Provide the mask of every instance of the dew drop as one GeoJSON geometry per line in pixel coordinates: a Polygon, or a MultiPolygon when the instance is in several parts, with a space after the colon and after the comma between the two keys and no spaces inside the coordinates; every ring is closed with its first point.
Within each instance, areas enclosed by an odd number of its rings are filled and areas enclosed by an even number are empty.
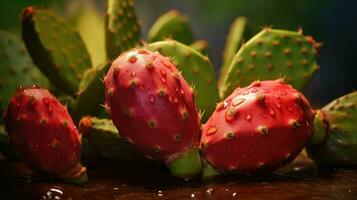
{"type": "Polygon", "coordinates": [[[283,91],[282,92],[281,90],[280,95],[287,95],[287,92],[283,91]]]}
{"type": "Polygon", "coordinates": [[[279,109],[281,109],[281,104],[280,103],[276,103],[276,107],[279,109]]]}
{"type": "Polygon", "coordinates": [[[136,73],[134,70],[131,74],[131,77],[135,77],[136,73]]]}
{"type": "Polygon", "coordinates": [[[184,96],[185,93],[183,89],[180,89],[180,95],[183,96],[184,96]]]}
{"type": "Polygon", "coordinates": [[[233,106],[237,106],[244,102],[246,100],[243,98],[234,98],[232,102],[232,103],[233,106]]]}
{"type": "Polygon", "coordinates": [[[153,95],[149,95],[149,101],[152,103],[156,102],[155,101],[155,97],[153,95]]]}
{"type": "Polygon", "coordinates": [[[252,118],[251,114],[247,114],[245,118],[247,121],[250,121],[252,118]]]}
{"type": "Polygon", "coordinates": [[[210,126],[207,131],[206,136],[208,136],[213,134],[217,132],[218,128],[219,127],[214,126],[210,126]]]}
{"type": "Polygon", "coordinates": [[[287,108],[289,112],[292,112],[292,109],[289,105],[287,108]]]}
{"type": "Polygon", "coordinates": [[[270,93],[270,90],[268,89],[263,89],[263,92],[266,93],[270,93]]]}
{"type": "Polygon", "coordinates": [[[178,100],[175,96],[174,101],[174,103],[177,104],[178,102],[178,100]]]}
{"type": "Polygon", "coordinates": [[[275,116],[275,111],[271,108],[270,107],[268,112],[271,116],[275,116]]]}

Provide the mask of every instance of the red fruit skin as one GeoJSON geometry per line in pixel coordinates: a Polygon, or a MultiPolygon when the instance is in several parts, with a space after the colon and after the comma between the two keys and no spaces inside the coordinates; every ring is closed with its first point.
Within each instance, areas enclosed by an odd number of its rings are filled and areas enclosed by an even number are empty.
{"type": "Polygon", "coordinates": [[[15,146],[22,160],[23,160],[32,167],[43,172],[54,175],[58,175],[73,174],[80,164],[81,146],[81,138],[66,108],[47,90],[35,87],[25,89],[20,88],[10,101],[5,116],[5,122],[6,128],[10,136],[12,142],[15,146]]]}
{"type": "Polygon", "coordinates": [[[300,93],[289,85],[285,84],[282,80],[275,80],[273,81],[267,81],[255,82],[245,88],[238,88],[228,97],[225,100],[218,104],[216,110],[211,117],[203,127],[201,139],[201,147],[204,154],[209,163],[219,170],[224,172],[241,173],[267,173],[275,170],[293,160],[300,152],[312,134],[314,112],[306,98],[300,93]]]}
{"type": "Polygon", "coordinates": [[[199,143],[199,116],[195,104],[193,92],[175,66],[171,63],[170,59],[156,53],[147,50],[140,49],[125,52],[114,61],[104,80],[106,94],[106,107],[109,112],[115,125],[123,136],[148,158],[164,161],[168,161],[174,158],[177,154],[193,147],[198,147],[199,143]]]}

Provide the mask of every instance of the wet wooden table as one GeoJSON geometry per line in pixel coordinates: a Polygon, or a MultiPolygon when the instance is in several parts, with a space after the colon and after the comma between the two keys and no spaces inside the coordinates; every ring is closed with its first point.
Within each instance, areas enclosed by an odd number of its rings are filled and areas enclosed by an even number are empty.
{"type": "Polygon", "coordinates": [[[357,200],[357,169],[316,169],[316,167],[311,161],[301,158],[273,175],[261,177],[221,177],[210,180],[202,180],[186,181],[173,178],[164,167],[153,165],[141,165],[113,164],[106,161],[102,161],[94,165],[88,166],[89,183],[83,186],[74,186],[63,183],[54,183],[43,181],[39,181],[30,183],[28,178],[29,172],[20,162],[0,162],[0,200],[11,199],[11,200],[20,199],[70,199],[74,200],[79,199],[130,199],[135,200],[150,199],[248,199],[292,199],[296,200],[305,199],[337,199],[341,200],[346,199],[357,200]]]}

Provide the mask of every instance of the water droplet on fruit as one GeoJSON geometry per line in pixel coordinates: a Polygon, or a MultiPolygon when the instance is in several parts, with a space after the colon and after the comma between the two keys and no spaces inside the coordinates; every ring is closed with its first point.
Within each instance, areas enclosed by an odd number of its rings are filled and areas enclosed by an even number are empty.
{"type": "Polygon", "coordinates": [[[174,103],[177,104],[178,102],[178,100],[175,96],[174,101],[174,103]]]}
{"type": "Polygon", "coordinates": [[[185,93],[183,89],[180,89],[180,95],[183,96],[184,96],[185,93]]]}
{"type": "Polygon", "coordinates": [[[281,109],[281,104],[279,103],[277,103],[276,106],[278,109],[281,109]]]}
{"type": "Polygon", "coordinates": [[[217,132],[218,128],[219,127],[214,126],[210,126],[207,131],[206,136],[208,136],[213,134],[217,132]]]}
{"type": "Polygon", "coordinates": [[[232,103],[233,106],[237,106],[244,102],[246,100],[243,98],[234,98],[232,102],[232,103]]]}
{"type": "Polygon", "coordinates": [[[155,97],[153,95],[149,95],[149,101],[152,103],[156,102],[155,101],[155,97]]]}
{"type": "Polygon", "coordinates": [[[287,108],[289,112],[292,112],[292,109],[289,105],[287,108]]]}
{"type": "Polygon", "coordinates": [[[266,93],[270,93],[270,90],[268,89],[263,89],[263,92],[266,93]]]}
{"type": "Polygon", "coordinates": [[[166,80],[163,76],[161,79],[161,80],[163,84],[166,84],[166,80]]]}
{"type": "Polygon", "coordinates": [[[287,95],[287,92],[283,91],[282,92],[281,90],[280,95],[287,95]]]}
{"type": "Polygon", "coordinates": [[[267,155],[271,154],[270,153],[270,151],[268,150],[266,150],[263,152],[267,155]]]}
{"type": "Polygon", "coordinates": [[[225,116],[225,120],[228,122],[231,122],[235,117],[237,113],[237,109],[236,108],[232,108],[232,107],[226,112],[225,116]]]}
{"type": "Polygon", "coordinates": [[[131,74],[131,77],[133,77],[137,74],[136,73],[134,70],[131,74]]]}
{"type": "Polygon", "coordinates": [[[250,121],[252,118],[251,114],[247,114],[245,118],[247,121],[250,121]]]}
{"type": "Polygon", "coordinates": [[[270,107],[268,112],[271,116],[275,116],[275,111],[271,108],[270,107]]]}

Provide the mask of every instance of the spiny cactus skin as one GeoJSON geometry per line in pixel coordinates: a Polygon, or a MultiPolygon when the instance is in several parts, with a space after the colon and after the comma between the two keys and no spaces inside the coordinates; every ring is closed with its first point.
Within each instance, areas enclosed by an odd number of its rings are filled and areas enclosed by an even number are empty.
{"type": "Polygon", "coordinates": [[[49,85],[48,81],[38,69],[33,64],[31,58],[28,54],[21,40],[16,36],[10,33],[4,31],[0,31],[0,57],[1,55],[0,64],[0,112],[1,116],[0,122],[3,121],[2,116],[7,106],[8,102],[10,98],[16,91],[19,86],[29,85],[36,84],[45,87],[49,85]]]}
{"type": "Polygon", "coordinates": [[[98,152],[105,157],[111,160],[121,162],[119,161],[146,162],[146,160],[140,153],[136,151],[132,145],[127,142],[124,138],[120,136],[118,131],[110,119],[101,119],[93,117],[89,116],[82,118],[79,124],[79,130],[82,135],[87,138],[90,145],[98,152]]]}
{"type": "Polygon", "coordinates": [[[112,64],[110,63],[103,65],[90,69],[84,73],[83,79],[82,79],[79,87],[79,91],[77,93],[78,96],[75,103],[73,115],[75,121],[78,122],[84,116],[88,115],[92,115],[96,116],[104,107],[100,106],[104,104],[104,89],[102,81],[102,77],[106,74],[112,64]]]}
{"type": "Polygon", "coordinates": [[[172,10],[159,17],[150,29],[148,33],[148,42],[152,43],[153,42],[159,41],[170,38],[171,39],[175,40],[187,45],[191,44],[193,41],[193,34],[190,26],[188,23],[188,19],[177,11],[176,10],[172,10]]]}
{"type": "Polygon", "coordinates": [[[239,48],[242,44],[244,38],[243,37],[247,22],[247,19],[244,17],[237,17],[231,26],[227,38],[223,55],[222,65],[220,71],[220,75],[218,81],[218,86],[220,89],[226,76],[228,71],[228,69],[234,56],[237,52],[239,48]]]}
{"type": "Polygon", "coordinates": [[[195,106],[193,91],[189,86],[170,59],[157,53],[142,49],[125,52],[114,61],[104,80],[106,94],[106,109],[110,111],[111,117],[115,125],[123,136],[133,145],[148,158],[166,162],[172,171],[173,175],[181,177],[190,177],[195,175],[201,171],[201,164],[198,153],[199,133],[199,116],[195,106]]]}
{"type": "Polygon", "coordinates": [[[319,165],[326,167],[345,166],[357,166],[357,128],[356,124],[357,120],[357,92],[355,91],[339,98],[333,101],[318,111],[315,117],[314,125],[316,130],[307,148],[309,156],[319,165]]]}
{"type": "Polygon", "coordinates": [[[107,0],[106,17],[105,25],[106,29],[106,45],[107,55],[109,60],[114,59],[121,53],[134,47],[141,43],[140,26],[138,22],[137,16],[135,12],[133,0],[107,0]]]}
{"type": "Polygon", "coordinates": [[[60,89],[74,96],[78,88],[80,80],[85,70],[92,67],[89,55],[85,46],[78,32],[68,23],[62,18],[47,10],[37,9],[33,7],[27,7],[22,14],[22,36],[26,46],[34,62],[47,77],[60,89]]]}
{"type": "Polygon", "coordinates": [[[173,40],[167,40],[153,43],[148,45],[149,50],[159,51],[163,56],[171,57],[173,62],[182,73],[187,82],[194,87],[194,91],[196,98],[196,104],[199,110],[203,112],[202,118],[205,122],[213,111],[214,111],[215,105],[219,100],[218,92],[214,70],[213,66],[209,59],[193,49],[183,44],[173,40]]]}
{"type": "Polygon", "coordinates": [[[209,57],[210,53],[208,43],[206,40],[198,40],[196,41],[189,46],[202,54],[202,55],[207,56],[209,57]]]}
{"type": "Polygon", "coordinates": [[[237,54],[235,55],[229,68],[220,91],[221,97],[226,97],[238,86],[245,86],[255,80],[267,80],[285,77],[286,81],[297,89],[301,89],[309,80],[314,73],[318,68],[316,61],[317,48],[320,46],[311,38],[313,37],[305,36],[299,32],[295,32],[265,28],[241,47],[237,54]]]}
{"type": "Polygon", "coordinates": [[[73,183],[83,183],[87,180],[85,167],[80,164],[81,148],[81,138],[66,108],[47,90],[35,87],[25,89],[20,88],[17,92],[11,99],[5,115],[5,125],[8,133],[22,160],[35,169],[42,172],[73,183]]]}
{"type": "Polygon", "coordinates": [[[280,80],[264,81],[252,83],[249,87],[243,88],[238,88],[228,97],[223,101],[218,104],[216,110],[208,121],[203,127],[201,141],[202,152],[209,163],[221,172],[232,173],[267,173],[275,170],[293,160],[300,152],[312,134],[313,110],[305,97],[300,93],[289,85],[280,80]]]}

